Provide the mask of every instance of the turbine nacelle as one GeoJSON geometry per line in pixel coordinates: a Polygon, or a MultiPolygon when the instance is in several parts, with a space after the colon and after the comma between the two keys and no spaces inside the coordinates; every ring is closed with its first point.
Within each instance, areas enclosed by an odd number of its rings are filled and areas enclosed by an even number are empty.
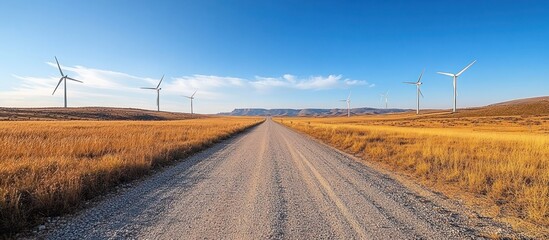
{"type": "Polygon", "coordinates": [[[194,95],[196,94],[197,90],[195,90],[195,92],[190,96],[186,96],[182,95],[185,97],[190,99],[194,99],[194,95]]]}
{"type": "Polygon", "coordinates": [[[456,74],[444,72],[438,72],[436,73],[440,74],[456,78],[460,76],[462,74],[476,62],[476,60],[475,60],[472,62],[456,74]]]}
{"type": "Polygon", "coordinates": [[[141,87],[141,89],[145,89],[156,90],[158,91],[162,89],[161,87],[160,89],[160,85],[164,77],[164,75],[163,75],[160,81],[157,86],[158,87],[141,87]]]}

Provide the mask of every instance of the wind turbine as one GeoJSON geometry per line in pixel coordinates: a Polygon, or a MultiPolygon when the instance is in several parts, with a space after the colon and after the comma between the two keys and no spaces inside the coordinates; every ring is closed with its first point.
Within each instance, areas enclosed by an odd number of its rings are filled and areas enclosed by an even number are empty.
{"type": "Polygon", "coordinates": [[[389,108],[388,107],[388,92],[390,91],[388,91],[384,94],[380,94],[381,98],[381,100],[382,102],[384,97],[385,100],[385,109],[389,108]]]}
{"type": "Polygon", "coordinates": [[[443,72],[436,72],[439,74],[446,75],[452,77],[453,79],[454,96],[453,101],[454,99],[453,108],[453,112],[456,112],[457,98],[457,78],[465,71],[477,61],[475,60],[472,62],[467,66],[459,72],[456,74],[449,73],[443,72]]]}
{"type": "Polygon", "coordinates": [[[350,102],[351,91],[350,91],[347,99],[343,100],[339,100],[342,101],[343,101],[347,103],[347,116],[350,117],[350,104],[351,100],[350,102]]]}
{"type": "Polygon", "coordinates": [[[424,70],[423,70],[418,79],[417,82],[402,82],[408,84],[412,84],[416,85],[417,91],[417,105],[416,114],[419,114],[419,106],[420,98],[419,100],[420,94],[422,98],[423,96],[423,95],[420,89],[420,87],[422,84],[421,79],[424,72],[424,70]]]}
{"type": "Polygon", "coordinates": [[[69,77],[63,73],[59,63],[56,57],[54,56],[59,70],[61,75],[61,77],[57,85],[52,94],[53,96],[54,94],[61,83],[63,80],[64,82],[64,108],[67,108],[67,79],[69,80],[78,82],[83,83],[82,81],[69,77]]]}
{"type": "Polygon", "coordinates": [[[195,90],[195,92],[190,96],[183,96],[190,99],[191,107],[191,114],[195,114],[193,112],[193,103],[194,95],[196,94],[197,90],[195,90]]]}
{"type": "Polygon", "coordinates": [[[157,111],[160,111],[159,101],[159,97],[160,89],[161,91],[160,85],[164,77],[164,75],[163,75],[158,84],[156,88],[146,87],[141,87],[141,89],[145,89],[156,90],[157,94],[157,111]]]}

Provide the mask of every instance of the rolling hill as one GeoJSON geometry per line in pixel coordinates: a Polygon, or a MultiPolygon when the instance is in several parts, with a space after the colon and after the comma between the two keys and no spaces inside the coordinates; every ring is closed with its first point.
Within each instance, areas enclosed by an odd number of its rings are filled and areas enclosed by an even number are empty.
{"type": "MultiPolygon", "coordinates": [[[[481,107],[467,108],[458,109],[458,113],[452,113],[447,110],[428,109],[422,110],[423,114],[420,117],[476,117],[499,116],[518,116],[522,115],[526,116],[549,115],[549,96],[538,97],[519,99],[493,104],[481,107]]],[[[346,109],[276,109],[251,108],[234,109],[232,112],[222,113],[218,115],[235,116],[300,116],[319,117],[344,116],[348,113],[346,109]]],[[[417,117],[412,110],[404,109],[380,109],[363,107],[365,108],[355,108],[351,109],[351,115],[367,115],[393,113],[402,113],[409,112],[411,117],[417,117]]]]}
{"type": "MultiPolygon", "coordinates": [[[[231,112],[225,113],[219,113],[219,115],[234,116],[315,116],[319,117],[338,116],[344,116],[348,113],[346,109],[274,109],[252,108],[245,108],[243,109],[235,109],[231,112]]],[[[387,109],[365,108],[354,108],[350,110],[352,115],[380,114],[385,113],[393,113],[409,111],[405,109],[387,109]]]]}
{"type": "Polygon", "coordinates": [[[454,114],[451,114],[451,116],[456,117],[473,117],[496,116],[517,116],[521,115],[526,116],[549,115],[549,96],[545,96],[543,97],[525,98],[493,104],[487,106],[475,108],[471,108],[458,110],[458,113],[454,114]]]}
{"type": "Polygon", "coordinates": [[[17,120],[21,121],[30,120],[179,120],[195,118],[201,118],[206,117],[203,115],[193,115],[182,113],[167,112],[161,111],[160,112],[148,110],[128,108],[89,107],[79,107],[77,108],[0,108],[0,120],[17,120]]]}
{"type": "MultiPolygon", "coordinates": [[[[184,113],[180,113],[129,108],[89,107],[67,108],[0,108],[0,121],[11,120],[21,121],[28,120],[180,120],[194,118],[203,118],[208,115],[192,115],[184,113]]],[[[538,116],[549,115],[549,96],[526,98],[497,103],[482,107],[459,109],[458,113],[452,114],[447,111],[437,110],[422,110],[424,114],[423,117],[475,117],[498,116],[538,116]]],[[[234,116],[304,116],[319,117],[344,116],[348,113],[346,109],[274,109],[252,108],[241,108],[225,113],[220,113],[217,115],[234,116]]],[[[412,111],[407,109],[381,109],[364,107],[351,109],[351,115],[369,115],[391,113],[403,113],[412,111]]],[[[413,113],[410,117],[416,117],[413,113]]]]}

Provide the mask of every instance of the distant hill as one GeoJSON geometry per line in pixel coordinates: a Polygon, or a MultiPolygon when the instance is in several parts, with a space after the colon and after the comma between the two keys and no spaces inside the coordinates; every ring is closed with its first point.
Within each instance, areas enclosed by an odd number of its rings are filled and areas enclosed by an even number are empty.
{"type": "Polygon", "coordinates": [[[0,120],[18,120],[22,121],[27,120],[179,120],[195,118],[203,118],[203,115],[193,115],[182,113],[167,112],[128,108],[89,107],[80,107],[78,108],[0,108],[0,120]]]}
{"type": "MultiPolygon", "coordinates": [[[[235,109],[231,112],[223,113],[219,113],[220,115],[235,116],[316,116],[320,117],[325,116],[342,116],[347,115],[347,109],[283,109],[273,109],[251,108],[247,108],[243,109],[235,109]]],[[[410,111],[405,109],[387,109],[365,108],[351,108],[351,114],[354,115],[379,114],[386,113],[393,113],[410,111]]]]}
{"type": "Polygon", "coordinates": [[[543,96],[541,97],[535,97],[529,98],[517,99],[499,103],[489,105],[487,106],[492,106],[511,105],[532,104],[534,104],[542,102],[548,103],[549,101],[549,96],[543,96]]]}
{"type": "Polygon", "coordinates": [[[539,97],[520,99],[498,103],[490,105],[484,107],[464,109],[458,109],[458,114],[452,114],[452,116],[457,117],[471,117],[494,116],[517,116],[522,115],[526,116],[545,115],[549,115],[549,96],[545,96],[543,97],[539,97]]]}
{"type": "MultiPolygon", "coordinates": [[[[4,120],[17,120],[21,121],[28,120],[179,120],[195,118],[204,118],[209,116],[203,115],[192,115],[184,113],[179,113],[160,111],[160,112],[142,109],[126,108],[90,107],[68,108],[0,108],[0,121],[4,120]]],[[[438,110],[424,110],[424,117],[473,117],[496,116],[542,116],[549,115],[549,96],[520,99],[498,103],[482,107],[462,109],[458,109],[458,113],[452,114],[438,110]]],[[[318,117],[341,116],[347,115],[347,109],[278,109],[246,108],[244,109],[235,109],[231,112],[218,114],[229,116],[314,116],[318,117]]],[[[351,115],[361,115],[376,114],[409,112],[411,110],[405,109],[352,108],[351,115]]],[[[415,116],[415,114],[409,116],[415,116]]]]}
{"type": "MultiPolygon", "coordinates": [[[[422,110],[424,114],[427,113],[427,117],[472,117],[495,116],[511,116],[524,115],[528,116],[537,115],[549,115],[549,95],[543,97],[539,97],[520,99],[493,104],[487,106],[462,109],[458,109],[458,113],[452,114],[448,112],[439,110],[422,110]]],[[[243,108],[239,109],[235,109],[231,112],[219,113],[219,115],[236,116],[314,116],[319,117],[340,116],[344,116],[348,113],[346,109],[277,109],[250,108],[243,108]]],[[[365,108],[354,108],[350,110],[352,115],[361,115],[376,114],[409,112],[409,109],[387,109],[365,108]]],[[[409,116],[415,116],[415,114],[409,116]]]]}

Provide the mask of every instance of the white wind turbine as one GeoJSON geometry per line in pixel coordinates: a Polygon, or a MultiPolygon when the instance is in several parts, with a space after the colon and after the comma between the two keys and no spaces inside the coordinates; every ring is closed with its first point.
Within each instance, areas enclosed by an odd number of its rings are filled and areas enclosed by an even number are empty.
{"type": "Polygon", "coordinates": [[[83,83],[82,81],[69,77],[62,72],[60,65],[56,57],[54,56],[59,70],[61,75],[61,77],[57,85],[52,94],[53,96],[54,94],[61,83],[63,80],[64,82],[64,107],[67,108],[67,79],[69,80],[78,82],[83,83]]]}
{"type": "Polygon", "coordinates": [[[195,92],[190,96],[183,96],[190,99],[191,113],[192,114],[194,114],[193,109],[193,103],[194,95],[196,94],[197,90],[195,90],[195,92]]]}
{"type": "Polygon", "coordinates": [[[382,102],[384,98],[385,100],[385,109],[389,108],[388,107],[388,92],[390,91],[388,91],[384,94],[380,94],[381,98],[381,100],[382,102]]]}
{"type": "Polygon", "coordinates": [[[145,89],[156,90],[157,94],[157,102],[156,100],[157,106],[157,111],[160,111],[159,101],[159,97],[160,89],[161,91],[160,85],[164,77],[164,74],[161,79],[156,88],[146,87],[141,87],[141,89],[145,89]]]}
{"type": "Polygon", "coordinates": [[[417,91],[417,105],[416,114],[419,114],[420,94],[422,98],[423,96],[423,95],[420,89],[420,87],[422,84],[421,79],[424,72],[424,70],[423,70],[418,79],[417,82],[402,82],[408,84],[412,84],[416,85],[417,91]]]}
{"type": "Polygon", "coordinates": [[[343,100],[339,100],[342,101],[343,101],[347,103],[347,116],[350,117],[350,104],[351,100],[350,102],[351,91],[350,91],[347,99],[343,100]]]}
{"type": "Polygon", "coordinates": [[[449,73],[443,72],[436,72],[439,74],[446,75],[452,77],[453,79],[454,96],[453,101],[454,99],[453,106],[453,112],[456,112],[457,104],[457,78],[465,71],[477,61],[475,60],[472,62],[467,66],[459,72],[456,74],[449,73]]]}

